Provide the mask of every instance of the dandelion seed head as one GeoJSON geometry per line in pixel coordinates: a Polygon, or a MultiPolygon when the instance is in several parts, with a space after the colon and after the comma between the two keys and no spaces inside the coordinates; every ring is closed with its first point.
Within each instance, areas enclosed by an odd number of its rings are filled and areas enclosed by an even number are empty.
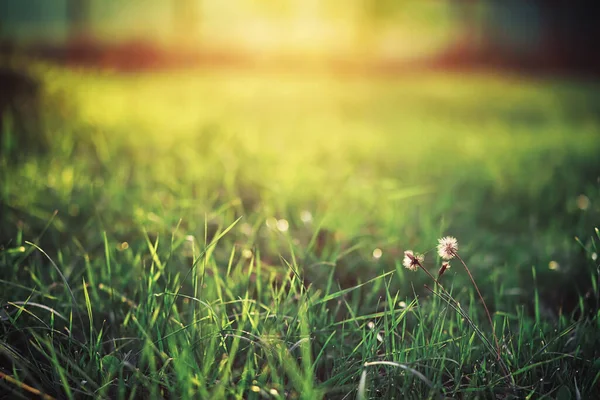
{"type": "Polygon", "coordinates": [[[422,254],[416,253],[415,254],[412,250],[408,250],[404,252],[405,257],[404,255],[403,263],[404,267],[415,272],[421,264],[424,262],[424,257],[422,254]]]}
{"type": "Polygon", "coordinates": [[[455,257],[457,253],[458,249],[458,243],[456,238],[450,236],[446,236],[438,240],[438,244],[437,248],[439,256],[443,259],[449,260],[455,257]]]}

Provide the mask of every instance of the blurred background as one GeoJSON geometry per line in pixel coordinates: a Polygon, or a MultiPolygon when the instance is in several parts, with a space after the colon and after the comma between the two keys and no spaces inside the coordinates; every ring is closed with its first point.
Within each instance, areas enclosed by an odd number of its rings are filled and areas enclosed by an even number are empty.
{"type": "MultiPolygon", "coordinates": [[[[519,299],[531,286],[531,265],[540,268],[549,310],[571,302],[590,289],[580,279],[598,259],[587,241],[600,216],[600,85],[599,28],[590,2],[494,0],[428,1],[360,0],[230,0],[138,0],[118,3],[99,0],[3,0],[0,4],[0,97],[2,173],[0,244],[8,246],[20,237],[38,238],[49,253],[60,250],[62,256],[102,250],[104,230],[121,252],[133,247],[142,230],[170,233],[181,222],[179,233],[207,237],[207,225],[225,226],[239,216],[246,218],[234,239],[238,246],[261,249],[266,262],[277,264],[293,243],[309,261],[335,261],[340,266],[342,286],[396,264],[405,248],[430,249],[445,232],[457,236],[477,268],[491,270],[519,299]]],[[[326,272],[310,271],[315,281],[326,272]]]]}
{"type": "Polygon", "coordinates": [[[125,4],[110,3],[100,0],[58,0],[51,3],[43,0],[4,0],[0,6],[0,31],[4,53],[25,46],[31,52],[68,63],[131,69],[204,64],[250,64],[279,61],[288,63],[286,68],[314,63],[327,65],[399,68],[417,60],[428,65],[490,65],[542,71],[576,71],[597,75],[600,69],[600,57],[594,47],[600,32],[590,1],[565,2],[545,0],[524,2],[516,0],[404,1],[385,0],[283,1],[233,0],[226,3],[206,0],[130,1],[125,4]]]}

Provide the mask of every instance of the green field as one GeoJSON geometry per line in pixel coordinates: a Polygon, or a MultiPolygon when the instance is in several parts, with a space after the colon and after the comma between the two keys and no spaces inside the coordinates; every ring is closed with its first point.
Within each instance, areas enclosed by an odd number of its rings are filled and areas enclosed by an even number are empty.
{"type": "Polygon", "coordinates": [[[398,76],[195,71],[133,74],[73,70],[36,66],[32,71],[44,81],[41,142],[48,138],[44,151],[27,152],[27,143],[16,145],[14,124],[5,120],[0,167],[0,397],[14,398],[46,395],[55,398],[244,398],[255,399],[480,398],[583,399],[600,397],[598,255],[600,215],[600,86],[596,83],[490,74],[411,73],[398,76]],[[437,285],[422,271],[408,271],[401,264],[406,249],[426,253],[424,265],[436,277],[441,261],[435,251],[438,237],[453,235],[459,240],[459,253],[473,274],[491,312],[500,349],[500,361],[486,314],[463,266],[454,260],[437,285]]]}

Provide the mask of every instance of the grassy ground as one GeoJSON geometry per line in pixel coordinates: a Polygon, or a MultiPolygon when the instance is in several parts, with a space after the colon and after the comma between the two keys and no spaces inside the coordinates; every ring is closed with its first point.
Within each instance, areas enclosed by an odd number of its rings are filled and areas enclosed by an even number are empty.
{"type": "Polygon", "coordinates": [[[5,123],[0,161],[0,304],[0,393],[9,398],[43,395],[58,398],[452,398],[593,398],[600,395],[598,257],[600,205],[600,98],[597,85],[588,82],[544,81],[482,74],[474,75],[413,74],[394,78],[348,76],[191,72],[124,75],[36,68],[45,83],[43,120],[50,143],[44,154],[29,155],[10,144],[15,130],[5,123]],[[424,264],[435,276],[441,263],[434,250],[437,238],[449,234],[458,237],[460,254],[470,268],[491,311],[500,348],[498,358],[491,327],[465,270],[455,261],[436,286],[423,271],[412,272],[401,266],[404,250],[427,252],[424,264]]]}

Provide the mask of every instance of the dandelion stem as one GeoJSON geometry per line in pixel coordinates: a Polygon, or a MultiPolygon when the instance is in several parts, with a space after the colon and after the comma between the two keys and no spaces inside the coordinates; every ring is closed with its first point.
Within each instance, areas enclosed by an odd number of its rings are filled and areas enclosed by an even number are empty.
{"type": "Polygon", "coordinates": [[[459,260],[462,264],[467,272],[473,284],[482,303],[486,313],[488,319],[491,326],[494,339],[496,345],[497,355],[498,359],[501,359],[499,343],[496,335],[494,325],[489,311],[485,301],[469,269],[466,264],[460,256],[456,252],[455,255],[459,260]]]}
{"type": "MultiPolygon", "coordinates": [[[[442,287],[443,290],[448,298],[444,298],[441,294],[425,285],[425,288],[433,294],[437,296],[444,301],[451,307],[464,317],[472,328],[474,329],[476,333],[481,339],[488,347],[492,351],[494,351],[490,342],[477,327],[469,316],[462,309],[459,303],[442,287]]],[[[515,385],[514,379],[507,366],[499,355],[498,347],[496,348],[496,352],[498,356],[498,361],[504,373],[503,379],[506,379],[510,387],[514,389],[515,385]]]]}
{"type": "Polygon", "coordinates": [[[418,263],[419,267],[429,275],[429,276],[434,282],[436,284],[441,287],[441,288],[445,290],[443,287],[433,275],[425,268],[424,267],[424,266],[420,264],[422,263],[418,263]]]}

